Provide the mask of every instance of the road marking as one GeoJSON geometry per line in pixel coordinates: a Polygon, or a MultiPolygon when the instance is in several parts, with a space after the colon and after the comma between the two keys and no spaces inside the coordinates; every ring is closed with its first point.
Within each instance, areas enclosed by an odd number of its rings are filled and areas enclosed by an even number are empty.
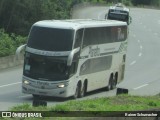
{"type": "Polygon", "coordinates": [[[142,53],[139,53],[139,57],[143,56],[142,55],[142,53]]]}
{"type": "Polygon", "coordinates": [[[150,84],[145,84],[135,88],[133,89],[136,90],[146,86],[150,84]]]}
{"type": "Polygon", "coordinates": [[[143,48],[143,46],[140,46],[141,51],[143,48]]]}
{"type": "Polygon", "coordinates": [[[18,84],[23,83],[21,82],[16,82],[18,83],[13,83],[0,86],[0,88],[6,87],[18,84]]]}
{"type": "Polygon", "coordinates": [[[138,43],[140,43],[140,40],[138,40],[138,43]]]}
{"type": "Polygon", "coordinates": [[[136,62],[137,61],[133,61],[130,65],[134,65],[136,62]]]}
{"type": "Polygon", "coordinates": [[[17,97],[20,98],[31,97],[31,95],[24,95],[22,96],[17,97]]]}

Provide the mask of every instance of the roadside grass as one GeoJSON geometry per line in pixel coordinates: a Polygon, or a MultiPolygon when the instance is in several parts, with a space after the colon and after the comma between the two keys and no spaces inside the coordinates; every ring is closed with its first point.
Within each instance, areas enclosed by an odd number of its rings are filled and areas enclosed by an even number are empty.
{"type": "MultiPolygon", "coordinates": [[[[9,110],[13,111],[47,111],[61,113],[71,111],[78,111],[76,112],[85,111],[92,111],[94,115],[94,113],[98,112],[113,111],[147,111],[155,109],[160,109],[160,96],[143,96],[145,97],[139,96],[121,95],[117,95],[119,96],[109,97],[99,98],[83,100],[71,100],[62,104],[59,104],[54,106],[42,107],[44,106],[36,107],[32,107],[32,105],[28,104],[26,104],[15,106],[9,110]]],[[[62,120],[65,119],[74,119],[74,117],[67,117],[63,118],[56,116],[58,117],[54,117],[54,119],[62,120]]],[[[28,120],[38,120],[35,118],[26,118],[28,120]]],[[[48,117],[48,119],[46,116],[45,120],[49,120],[52,119],[48,117]]],[[[10,120],[9,118],[7,119],[3,119],[6,120],[10,120]]],[[[25,120],[25,118],[23,118],[23,120],[25,120]]],[[[38,119],[41,120],[41,118],[38,119]]],[[[20,120],[22,120],[21,119],[17,119],[20,120]]],[[[44,120],[44,118],[42,119],[44,120]]]]}
{"type": "Polygon", "coordinates": [[[139,96],[121,95],[117,95],[119,96],[109,97],[99,98],[83,100],[71,100],[65,103],[56,105],[57,106],[41,107],[43,106],[37,107],[33,107],[29,104],[25,104],[16,106],[12,108],[11,107],[11,111],[125,111],[144,110],[157,108],[160,108],[160,96],[145,96],[143,97],[139,96]]]}

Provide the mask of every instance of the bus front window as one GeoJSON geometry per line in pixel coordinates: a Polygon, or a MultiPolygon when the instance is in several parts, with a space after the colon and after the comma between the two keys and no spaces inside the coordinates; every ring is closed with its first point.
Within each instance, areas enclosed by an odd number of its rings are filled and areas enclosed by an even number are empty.
{"type": "Polygon", "coordinates": [[[24,71],[24,75],[31,78],[36,79],[42,79],[50,81],[55,81],[68,79],[68,72],[67,61],[67,57],[49,57],[37,55],[29,53],[26,53],[25,58],[24,71]]]}
{"type": "Polygon", "coordinates": [[[28,47],[40,50],[51,51],[70,51],[72,48],[73,42],[74,30],[72,29],[67,29],[51,28],[45,27],[33,26],[30,32],[27,45],[28,47]]]}

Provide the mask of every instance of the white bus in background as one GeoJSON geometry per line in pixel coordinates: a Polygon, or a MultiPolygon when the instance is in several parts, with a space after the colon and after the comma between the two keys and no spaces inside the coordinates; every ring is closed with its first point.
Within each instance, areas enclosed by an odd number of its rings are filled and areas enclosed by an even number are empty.
{"type": "Polygon", "coordinates": [[[125,7],[123,4],[119,3],[113,6],[110,6],[108,12],[105,16],[105,19],[113,20],[117,20],[125,22],[127,22],[128,26],[132,21],[132,19],[129,13],[130,13],[130,12],[129,8],[125,7]]]}
{"type": "Polygon", "coordinates": [[[106,87],[107,90],[114,89],[117,83],[119,83],[123,80],[125,64],[126,53],[127,47],[127,24],[124,22],[108,20],[94,20],[90,19],[82,20],[78,20],[50,20],[40,21],[34,24],[31,29],[28,37],[28,41],[26,45],[20,46],[17,50],[17,56],[23,47],[25,47],[24,65],[22,83],[22,89],[23,93],[31,94],[35,97],[40,96],[68,97],[72,96],[75,98],[79,97],[83,97],[87,92],[95,90],[101,88],[106,87]]]}

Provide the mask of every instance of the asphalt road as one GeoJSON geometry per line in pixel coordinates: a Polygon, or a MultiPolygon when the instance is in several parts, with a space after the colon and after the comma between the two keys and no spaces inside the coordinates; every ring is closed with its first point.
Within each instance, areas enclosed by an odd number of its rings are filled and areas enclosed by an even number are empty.
{"type": "MultiPolygon", "coordinates": [[[[130,32],[129,33],[129,37],[126,68],[125,74],[125,78],[123,82],[117,86],[129,89],[129,94],[136,95],[154,95],[160,93],[160,86],[159,88],[160,82],[160,45],[160,10],[146,9],[135,8],[131,8],[132,23],[129,27],[130,32]]],[[[21,104],[26,103],[32,103],[33,99],[31,95],[21,93],[22,66],[19,66],[14,68],[3,70],[0,71],[0,111],[8,110],[10,107],[21,104]]],[[[72,18],[84,18],[103,19],[105,14],[107,11],[107,7],[90,7],[81,9],[75,11],[72,18]]],[[[83,99],[93,98],[97,97],[106,96],[113,96],[116,94],[116,90],[108,92],[101,90],[100,91],[96,91],[88,94],[86,97],[82,98],[83,99]]],[[[49,105],[53,105],[61,103],[71,99],[64,100],[56,98],[46,98],[49,105]]]]}

